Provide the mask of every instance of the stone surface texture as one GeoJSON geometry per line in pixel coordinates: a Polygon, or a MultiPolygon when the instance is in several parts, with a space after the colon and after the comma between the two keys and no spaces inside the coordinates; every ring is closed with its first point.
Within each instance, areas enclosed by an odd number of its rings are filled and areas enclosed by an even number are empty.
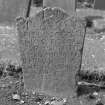
{"type": "Polygon", "coordinates": [[[64,11],[62,9],[56,8],[50,8],[50,7],[42,10],[36,14],[36,16],[28,18],[29,19],[22,19],[18,20],[18,25],[17,23],[19,37],[18,38],[19,40],[20,52],[22,63],[24,74],[24,80],[26,88],[33,89],[33,88],[39,91],[42,91],[50,93],[55,95],[66,96],[70,96],[75,94],[75,88],[76,90],[75,81],[75,76],[78,70],[80,69],[82,54],[83,47],[85,34],[85,22],[84,20],[79,18],[74,14],[69,15],[64,11]]]}

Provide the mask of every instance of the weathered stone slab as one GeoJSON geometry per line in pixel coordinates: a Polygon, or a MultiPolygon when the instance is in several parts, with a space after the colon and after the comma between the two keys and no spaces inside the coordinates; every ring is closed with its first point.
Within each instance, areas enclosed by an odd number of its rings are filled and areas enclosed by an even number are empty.
{"type": "Polygon", "coordinates": [[[85,22],[74,14],[70,16],[65,12],[62,10],[58,8],[48,8],[41,10],[36,16],[26,20],[27,21],[21,21],[18,25],[19,39],[20,49],[22,64],[24,72],[24,81],[27,89],[28,88],[33,88],[53,94],[59,95],[62,96],[67,96],[74,95],[75,93],[75,77],[76,73],[79,69],[81,64],[81,58],[82,52],[85,33],[85,22]]]}

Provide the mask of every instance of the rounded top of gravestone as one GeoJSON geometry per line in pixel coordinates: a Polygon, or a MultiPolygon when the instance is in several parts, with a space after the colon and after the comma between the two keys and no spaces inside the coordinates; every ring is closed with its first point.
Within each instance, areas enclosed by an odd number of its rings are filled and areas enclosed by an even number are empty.
{"type": "MultiPolygon", "coordinates": [[[[42,23],[48,19],[52,20],[50,19],[52,19],[53,22],[57,24],[58,23],[60,22],[68,19],[69,20],[81,22],[80,23],[84,28],[86,26],[86,22],[84,18],[82,18],[78,17],[76,13],[71,13],[70,15],[65,11],[62,9],[58,7],[52,7],[54,8],[49,7],[45,7],[47,8],[42,9],[39,11],[38,12],[35,16],[26,18],[22,17],[20,17],[16,18],[17,26],[18,28],[21,27],[20,29],[24,30],[23,29],[22,26],[27,29],[28,28],[24,27],[27,22],[29,23],[29,24],[33,22],[34,25],[39,25],[44,24],[42,23]]],[[[31,25],[27,26],[30,27],[30,26],[31,25]]]]}

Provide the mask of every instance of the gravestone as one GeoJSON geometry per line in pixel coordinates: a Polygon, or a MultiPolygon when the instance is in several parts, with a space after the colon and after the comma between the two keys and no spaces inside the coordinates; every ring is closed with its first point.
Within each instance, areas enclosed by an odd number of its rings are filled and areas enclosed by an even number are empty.
{"type": "Polygon", "coordinates": [[[78,18],[75,14],[71,14],[70,16],[64,11],[62,9],[56,8],[52,8],[48,7],[48,8],[43,9],[34,16],[27,19],[22,18],[19,20],[18,18],[18,22],[17,26],[18,30],[19,38],[20,51],[24,76],[25,87],[28,89],[36,89],[34,90],[45,92],[49,94],[53,94],[59,96],[67,96],[74,95],[75,93],[76,86],[75,77],[77,72],[80,68],[81,64],[81,59],[82,55],[83,45],[85,34],[85,23],[83,19],[78,18]]]}

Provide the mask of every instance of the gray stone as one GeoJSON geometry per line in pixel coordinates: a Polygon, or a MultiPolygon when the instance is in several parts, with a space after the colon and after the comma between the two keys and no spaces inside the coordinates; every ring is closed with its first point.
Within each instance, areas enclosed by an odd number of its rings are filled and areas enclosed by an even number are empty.
{"type": "Polygon", "coordinates": [[[50,94],[58,95],[63,96],[67,96],[74,95],[76,87],[75,83],[75,76],[78,70],[80,69],[82,52],[84,39],[85,35],[85,21],[79,18],[74,14],[69,15],[61,9],[57,8],[47,8],[42,10],[34,17],[29,18],[25,21],[18,23],[19,42],[20,48],[21,57],[24,74],[24,80],[26,88],[33,89],[33,88],[40,91],[47,92],[50,94]]]}

